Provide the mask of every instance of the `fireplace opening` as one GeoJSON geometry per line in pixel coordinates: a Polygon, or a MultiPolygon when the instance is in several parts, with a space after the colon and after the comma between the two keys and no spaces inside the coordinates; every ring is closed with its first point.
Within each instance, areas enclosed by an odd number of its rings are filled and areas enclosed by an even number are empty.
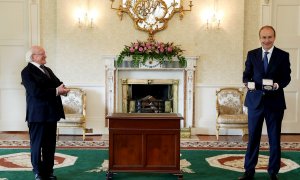
{"type": "Polygon", "coordinates": [[[128,106],[129,112],[134,113],[168,113],[172,111],[172,85],[160,84],[156,85],[150,84],[143,85],[145,84],[132,84],[129,88],[129,95],[128,102],[129,100],[128,106]]]}
{"type": "Polygon", "coordinates": [[[169,113],[178,112],[178,85],[179,81],[175,79],[122,79],[122,112],[127,113],[169,113]]]}
{"type": "Polygon", "coordinates": [[[132,86],[131,95],[132,99],[133,99],[137,100],[145,97],[149,95],[152,96],[157,99],[163,100],[167,100],[172,98],[172,85],[148,85],[134,84],[130,86],[132,86]]]}

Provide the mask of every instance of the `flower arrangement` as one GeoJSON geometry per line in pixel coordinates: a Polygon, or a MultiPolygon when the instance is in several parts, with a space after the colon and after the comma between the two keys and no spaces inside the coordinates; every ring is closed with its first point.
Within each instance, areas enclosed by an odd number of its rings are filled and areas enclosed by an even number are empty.
{"type": "Polygon", "coordinates": [[[132,42],[130,46],[125,45],[125,48],[122,50],[117,59],[117,65],[123,64],[122,63],[125,57],[130,57],[131,55],[134,66],[138,66],[140,62],[144,65],[147,60],[157,60],[161,63],[167,61],[171,62],[173,59],[173,57],[177,57],[179,61],[180,66],[184,67],[186,64],[186,60],[184,56],[182,55],[183,51],[180,47],[173,44],[174,43],[150,42],[142,42],[138,41],[133,43],[132,42]]]}

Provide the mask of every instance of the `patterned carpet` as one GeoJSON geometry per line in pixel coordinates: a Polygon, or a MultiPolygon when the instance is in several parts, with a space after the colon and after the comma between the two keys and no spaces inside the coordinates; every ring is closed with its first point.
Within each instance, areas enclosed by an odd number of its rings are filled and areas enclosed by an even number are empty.
{"type": "MultiPolygon", "coordinates": [[[[247,147],[247,142],[243,142],[215,141],[188,141],[183,140],[182,142],[181,140],[181,148],[186,149],[194,149],[192,148],[199,149],[220,149],[224,150],[228,149],[228,150],[232,149],[239,150],[245,150],[247,147]]],[[[300,142],[282,142],[281,144],[281,148],[284,150],[291,150],[300,151],[300,142]]],[[[269,149],[269,143],[267,142],[261,142],[260,145],[260,149],[264,150],[269,149]]]]}
{"type": "MultiPolygon", "coordinates": [[[[110,143],[106,140],[102,140],[104,141],[57,141],[57,148],[90,148],[88,149],[108,148],[109,144],[110,143]]],[[[30,141],[28,140],[4,140],[0,141],[0,148],[29,148],[30,146],[30,141]]]]}
{"type": "MultiPolygon", "coordinates": [[[[238,150],[196,150],[180,150],[180,168],[184,175],[184,179],[204,179],[208,180],[225,179],[235,179],[241,175],[244,171],[243,165],[244,163],[244,151],[238,150]]],[[[80,180],[85,179],[90,180],[101,179],[105,179],[105,175],[108,168],[108,159],[109,157],[107,149],[57,149],[55,156],[55,173],[59,179],[70,180],[80,180]]],[[[21,149],[13,148],[0,148],[0,180],[21,180],[34,179],[30,159],[30,150],[25,148],[21,149]]],[[[279,174],[280,179],[299,179],[300,169],[300,151],[282,151],[281,168],[279,174]]],[[[117,173],[115,179],[146,180],[162,179],[165,180],[175,180],[174,175],[170,174],[154,173],[129,173],[117,173]]],[[[256,167],[256,175],[255,179],[268,179],[267,171],[269,155],[267,151],[261,151],[259,156],[258,163],[256,167]]]]}
{"type": "MultiPolygon", "coordinates": [[[[231,150],[229,149],[238,150],[245,150],[247,146],[247,142],[240,142],[218,141],[201,141],[193,139],[182,139],[180,145],[182,150],[183,149],[212,149],[231,150]]],[[[101,148],[99,149],[104,149],[108,148],[109,144],[108,140],[104,140],[100,141],[58,141],[57,144],[57,148],[81,148],[96,149],[101,148]]],[[[31,143],[27,140],[14,140],[12,141],[8,140],[0,141],[0,148],[29,148],[30,144],[31,143]]],[[[300,142],[282,142],[281,144],[282,150],[287,150],[300,151],[300,142]]],[[[261,145],[261,149],[265,150],[269,148],[269,146],[267,142],[262,142],[261,145]]]]}

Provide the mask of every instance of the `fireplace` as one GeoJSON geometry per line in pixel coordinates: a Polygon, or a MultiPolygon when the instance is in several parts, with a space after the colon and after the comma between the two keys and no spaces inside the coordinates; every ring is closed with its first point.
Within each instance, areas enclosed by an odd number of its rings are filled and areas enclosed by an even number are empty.
{"type": "Polygon", "coordinates": [[[121,66],[116,66],[115,57],[105,56],[106,68],[106,80],[105,84],[106,98],[105,100],[106,104],[106,115],[117,112],[134,113],[142,113],[146,112],[155,113],[167,113],[171,112],[176,113],[180,113],[184,119],[182,122],[181,127],[194,127],[194,87],[195,69],[197,57],[186,57],[187,65],[183,68],[178,66],[178,62],[175,61],[171,64],[151,65],[141,65],[137,67],[132,66],[132,61],[129,59],[124,61],[121,66]]]}
{"type": "Polygon", "coordinates": [[[162,79],[122,79],[122,112],[127,113],[170,113],[178,111],[178,80],[170,79],[160,80],[162,79]]]}

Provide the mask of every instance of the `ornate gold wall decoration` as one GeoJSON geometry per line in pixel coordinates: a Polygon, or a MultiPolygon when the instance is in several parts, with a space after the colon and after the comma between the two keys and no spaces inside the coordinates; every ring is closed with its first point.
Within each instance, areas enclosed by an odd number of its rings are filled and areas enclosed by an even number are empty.
{"type": "Polygon", "coordinates": [[[159,31],[166,29],[168,21],[170,20],[175,13],[179,13],[180,19],[182,19],[185,11],[191,11],[192,6],[192,2],[190,0],[189,9],[183,9],[183,0],[120,0],[119,7],[115,9],[113,6],[114,0],[110,0],[112,1],[111,5],[111,9],[117,10],[121,21],[125,12],[132,18],[135,23],[135,27],[139,30],[148,32],[149,36],[148,41],[154,41],[154,34],[159,31]]]}

